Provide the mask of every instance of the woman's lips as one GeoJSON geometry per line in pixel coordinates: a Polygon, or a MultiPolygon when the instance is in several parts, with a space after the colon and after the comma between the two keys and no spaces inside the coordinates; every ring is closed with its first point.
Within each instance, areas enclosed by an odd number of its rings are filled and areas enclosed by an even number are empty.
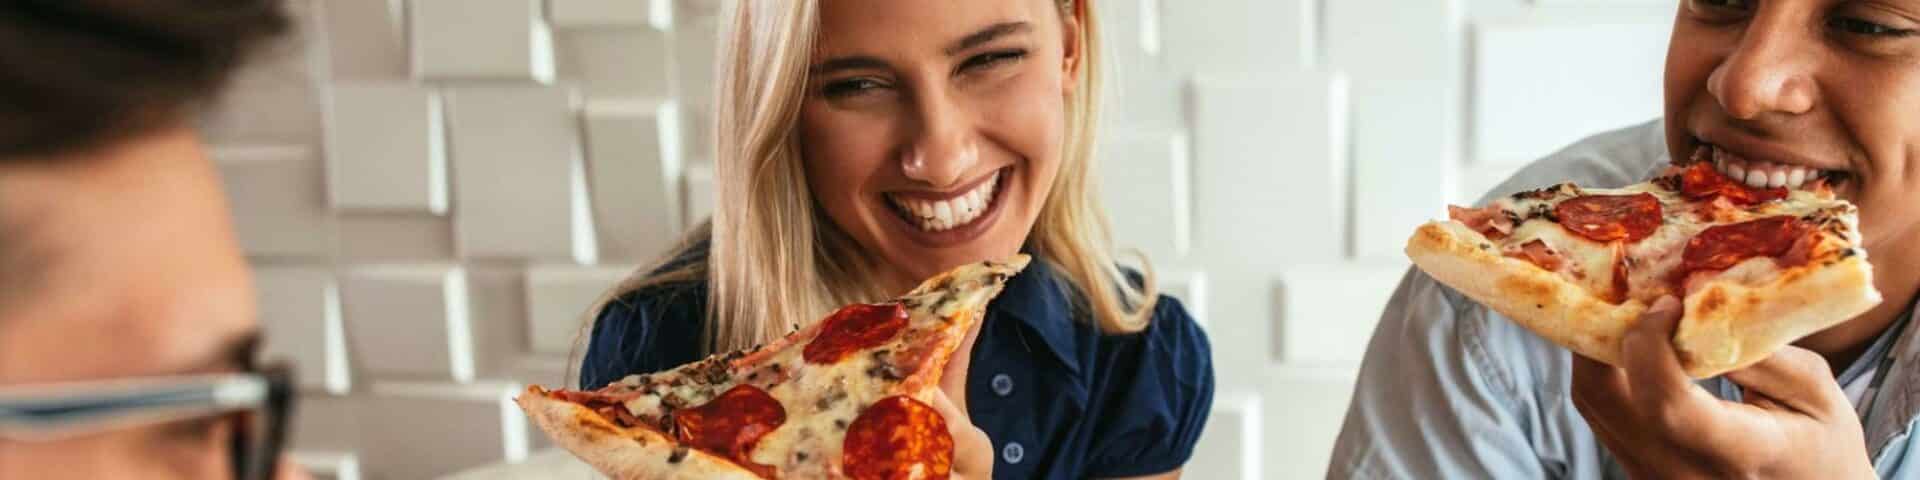
{"type": "Polygon", "coordinates": [[[964,192],[941,199],[930,199],[920,196],[897,194],[886,194],[887,201],[900,216],[910,224],[925,232],[941,232],[968,225],[982,218],[995,203],[1003,171],[998,172],[964,192]]]}

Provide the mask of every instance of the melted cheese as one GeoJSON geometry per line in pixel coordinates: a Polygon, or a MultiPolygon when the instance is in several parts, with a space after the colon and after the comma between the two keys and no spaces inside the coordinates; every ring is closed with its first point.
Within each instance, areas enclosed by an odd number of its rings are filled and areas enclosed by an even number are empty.
{"type": "Polygon", "coordinates": [[[911,299],[910,324],[900,335],[880,346],[860,351],[835,364],[800,367],[804,361],[801,348],[790,348],[780,353],[773,361],[794,367],[792,377],[768,392],[787,407],[787,422],[760,440],[750,458],[756,463],[781,466],[782,475],[789,478],[822,478],[837,474],[847,427],[865,408],[894,393],[898,380],[870,374],[874,368],[887,368],[874,353],[879,351],[900,352],[908,348],[906,341],[915,333],[945,329],[950,319],[970,309],[982,308],[998,289],[961,286],[911,299]],[[831,461],[820,462],[816,455],[823,455],[831,461]],[[822,466],[833,470],[821,471],[822,466]]]}
{"type": "Polygon", "coordinates": [[[810,364],[805,361],[805,348],[821,330],[814,327],[795,334],[778,348],[718,355],[664,372],[629,376],[598,391],[598,395],[627,399],[621,404],[647,428],[660,428],[675,408],[694,408],[743,383],[760,388],[782,405],[786,420],[760,438],[744,461],[774,467],[785,478],[824,478],[841,476],[842,447],[847,431],[861,412],[884,398],[904,394],[924,402],[940,361],[961,341],[951,334],[978,323],[989,301],[999,294],[1008,279],[1023,269],[1032,260],[1023,254],[1003,261],[987,262],[960,267],[922,285],[913,292],[896,300],[908,310],[908,324],[896,335],[829,364],[810,364]],[[911,392],[904,382],[911,378],[917,382],[911,392]]]}
{"type": "MultiPolygon", "coordinates": [[[[1735,208],[1718,222],[1705,222],[1693,211],[1700,205],[1652,182],[1644,182],[1617,189],[1585,188],[1561,188],[1542,198],[1502,197],[1491,203],[1524,220],[1507,237],[1498,241],[1501,247],[1516,246],[1538,239],[1560,254],[1568,263],[1559,273],[1568,280],[1598,294],[1612,291],[1614,254],[1611,245],[1577,235],[1544,216],[1529,217],[1530,213],[1550,211],[1560,202],[1582,195],[1628,195],[1650,193],[1661,202],[1664,224],[1647,237],[1627,245],[1629,298],[1650,302],[1666,294],[1684,295],[1675,291],[1673,274],[1680,266],[1687,241],[1713,225],[1740,222],[1780,215],[1802,216],[1839,203],[1829,195],[1797,190],[1790,192],[1787,198],[1750,207],[1735,208]]],[[[1720,274],[1720,278],[1729,278],[1746,283],[1763,281],[1777,276],[1779,269],[1771,259],[1750,259],[1720,274]]]]}

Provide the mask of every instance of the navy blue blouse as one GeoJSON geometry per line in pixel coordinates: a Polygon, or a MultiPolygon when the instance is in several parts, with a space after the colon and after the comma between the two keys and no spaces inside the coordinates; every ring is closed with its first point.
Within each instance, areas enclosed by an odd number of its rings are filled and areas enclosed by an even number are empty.
{"type": "MultiPolygon", "coordinates": [[[[1188,460],[1210,412],[1214,383],[1209,340],[1178,300],[1165,296],[1156,304],[1151,325],[1139,334],[1103,335],[1074,304],[1068,284],[1056,280],[1044,262],[1037,261],[1012,280],[998,299],[992,303],[971,357],[968,385],[969,416],[990,438],[996,449],[995,479],[1128,477],[1163,473],[1180,467],[1188,460]]],[[[598,388],[629,374],[658,371],[698,360],[706,295],[704,283],[685,283],[637,291],[612,302],[598,315],[581,372],[582,388],[598,388]]]]}

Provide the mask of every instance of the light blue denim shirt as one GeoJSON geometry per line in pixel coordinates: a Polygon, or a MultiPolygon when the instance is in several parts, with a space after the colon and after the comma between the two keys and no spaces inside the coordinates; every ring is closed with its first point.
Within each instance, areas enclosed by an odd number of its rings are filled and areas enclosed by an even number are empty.
{"type": "MultiPolygon", "coordinates": [[[[1489,479],[1610,479],[1627,477],[1593,435],[1569,398],[1571,368],[1569,353],[1415,270],[1405,276],[1383,314],[1368,348],[1345,422],[1331,458],[1327,478],[1395,479],[1454,478],[1489,479]]],[[[1893,328],[1876,341],[1868,353],[1842,371],[1841,383],[1879,366],[1864,422],[1868,447],[1882,478],[1920,478],[1920,462],[1908,461],[1920,453],[1910,448],[1910,434],[1920,413],[1920,370],[1913,367],[1920,347],[1911,328],[1893,328]]],[[[1585,186],[1617,187],[1643,181],[1668,163],[1662,123],[1654,122],[1594,136],[1527,166],[1480,201],[1481,205],[1498,194],[1569,181],[1585,186]]],[[[1701,385],[1722,398],[1738,399],[1739,389],[1721,377],[1700,381],[1701,385]]]]}

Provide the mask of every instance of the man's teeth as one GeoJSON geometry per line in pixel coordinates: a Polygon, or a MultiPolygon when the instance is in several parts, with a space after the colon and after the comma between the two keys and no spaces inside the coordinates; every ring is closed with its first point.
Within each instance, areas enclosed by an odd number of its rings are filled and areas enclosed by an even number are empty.
{"type": "Polygon", "coordinates": [[[1766,188],[1775,187],[1798,188],[1807,181],[1819,178],[1821,174],[1820,170],[1801,166],[1787,165],[1764,161],[1752,162],[1715,147],[1712,156],[1715,167],[1729,178],[1756,188],[1766,188]]]}
{"type": "Polygon", "coordinates": [[[907,214],[912,222],[922,229],[928,231],[942,231],[967,224],[979,218],[986,210],[994,198],[998,180],[997,176],[988,180],[969,192],[956,197],[940,201],[929,201],[888,194],[888,199],[903,213],[907,214]]]}

